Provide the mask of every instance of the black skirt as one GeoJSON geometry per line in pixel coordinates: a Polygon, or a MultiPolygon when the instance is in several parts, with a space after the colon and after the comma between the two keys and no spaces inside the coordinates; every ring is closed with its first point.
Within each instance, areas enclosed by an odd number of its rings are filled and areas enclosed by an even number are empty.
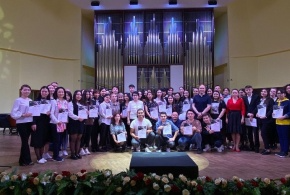
{"type": "Polygon", "coordinates": [[[84,122],[85,121],[74,120],[70,118],[69,119],[69,123],[67,125],[68,129],[66,130],[68,130],[68,134],[72,135],[73,134],[83,134],[85,125],[84,122]]]}
{"type": "Polygon", "coordinates": [[[38,148],[42,148],[49,140],[48,139],[50,132],[50,128],[49,121],[50,123],[50,118],[49,116],[45,114],[41,114],[38,118],[37,116],[36,125],[36,131],[32,131],[31,135],[31,139],[30,146],[38,148]]]}
{"type": "Polygon", "coordinates": [[[241,111],[230,111],[228,114],[228,127],[227,129],[228,133],[242,133],[241,118],[242,118],[241,113],[241,111]]]}

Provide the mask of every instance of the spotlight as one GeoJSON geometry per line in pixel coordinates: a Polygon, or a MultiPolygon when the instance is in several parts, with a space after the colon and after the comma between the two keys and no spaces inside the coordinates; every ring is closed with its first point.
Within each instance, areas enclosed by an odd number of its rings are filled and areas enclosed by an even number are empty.
{"type": "Polygon", "coordinates": [[[130,0],[130,3],[128,4],[133,5],[138,5],[138,0],[130,0]]]}
{"type": "Polygon", "coordinates": [[[217,5],[217,0],[208,0],[208,5],[217,5]]]}
{"type": "Polygon", "coordinates": [[[100,4],[100,2],[98,1],[91,1],[91,6],[99,6],[100,4]]]}
{"type": "Polygon", "coordinates": [[[177,0],[169,0],[169,5],[176,5],[177,4],[177,0]]]}

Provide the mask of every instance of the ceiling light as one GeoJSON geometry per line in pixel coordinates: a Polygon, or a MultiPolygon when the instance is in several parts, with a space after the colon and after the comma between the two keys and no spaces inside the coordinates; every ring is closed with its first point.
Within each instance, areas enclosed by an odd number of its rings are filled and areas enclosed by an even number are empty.
{"type": "Polygon", "coordinates": [[[138,0],[130,0],[130,3],[128,4],[133,5],[138,5],[138,0]]]}
{"type": "Polygon", "coordinates": [[[177,4],[177,0],[169,0],[169,5],[176,5],[177,4]]]}
{"type": "Polygon", "coordinates": [[[100,2],[98,1],[91,1],[91,6],[99,6],[100,4],[100,2]]]}

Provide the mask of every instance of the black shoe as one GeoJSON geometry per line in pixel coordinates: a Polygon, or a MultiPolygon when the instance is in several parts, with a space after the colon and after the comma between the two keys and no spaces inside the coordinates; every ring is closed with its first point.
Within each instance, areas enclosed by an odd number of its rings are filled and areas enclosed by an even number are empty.
{"type": "Polygon", "coordinates": [[[107,152],[107,149],[103,148],[101,148],[100,147],[99,152],[107,152]]]}
{"type": "Polygon", "coordinates": [[[25,163],[19,163],[19,166],[30,166],[35,164],[32,162],[31,162],[27,164],[25,163]]]}
{"type": "Polygon", "coordinates": [[[74,160],[78,160],[78,157],[75,155],[71,155],[70,159],[74,160]]]}
{"type": "Polygon", "coordinates": [[[255,148],[255,153],[259,153],[259,148],[255,148]]]}
{"type": "Polygon", "coordinates": [[[75,156],[79,159],[82,159],[82,156],[79,154],[78,154],[75,156]]]}
{"type": "Polygon", "coordinates": [[[204,151],[200,148],[197,149],[197,154],[202,154],[203,152],[204,151]]]}
{"type": "Polygon", "coordinates": [[[261,154],[264,155],[270,155],[271,153],[271,151],[264,150],[261,154]]]}

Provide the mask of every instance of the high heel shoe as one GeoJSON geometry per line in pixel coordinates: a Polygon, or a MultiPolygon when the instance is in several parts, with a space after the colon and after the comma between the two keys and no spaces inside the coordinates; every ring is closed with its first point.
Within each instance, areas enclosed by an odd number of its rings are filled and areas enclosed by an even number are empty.
{"type": "Polygon", "coordinates": [[[241,150],[239,149],[234,150],[237,152],[241,152],[241,150]]]}

